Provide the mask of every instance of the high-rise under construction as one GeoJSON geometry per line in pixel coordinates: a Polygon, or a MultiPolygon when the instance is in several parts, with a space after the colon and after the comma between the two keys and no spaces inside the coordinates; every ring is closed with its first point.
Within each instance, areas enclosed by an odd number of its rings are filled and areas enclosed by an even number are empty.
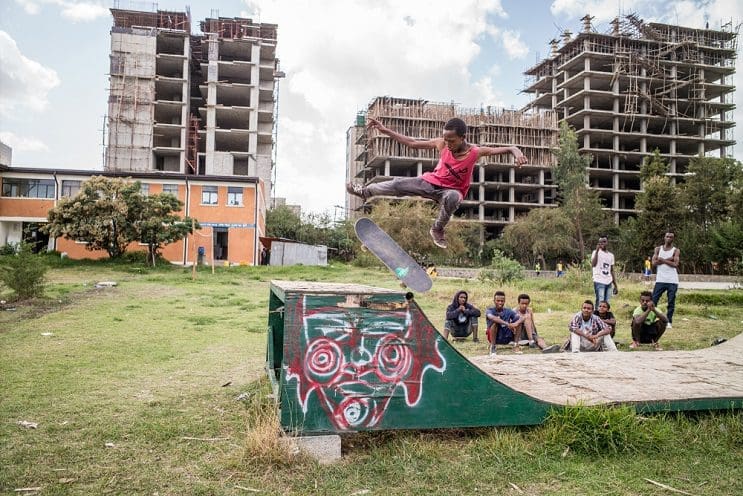
{"type": "Polygon", "coordinates": [[[271,191],[277,79],[280,75],[276,54],[277,28],[275,24],[257,23],[245,18],[208,18],[200,23],[202,34],[191,34],[191,12],[159,11],[153,12],[111,9],[114,24],[111,30],[110,91],[108,109],[108,140],[105,169],[110,171],[155,172],[218,176],[249,176],[263,179],[267,193],[271,191]]]}
{"type": "Polygon", "coordinates": [[[589,186],[598,191],[607,209],[613,213],[615,222],[635,213],[635,196],[641,189],[639,172],[642,161],[657,149],[669,165],[669,175],[675,180],[683,180],[690,160],[697,156],[731,157],[733,144],[734,77],[738,27],[728,24],[719,29],[699,29],[659,23],[646,23],[635,14],[614,18],[607,33],[598,33],[592,25],[590,16],[583,17],[583,30],[574,36],[567,30],[561,40],[551,40],[551,55],[525,72],[529,80],[525,91],[534,97],[526,109],[554,111],[560,122],[566,122],[577,131],[580,151],[591,156],[589,186]]]}

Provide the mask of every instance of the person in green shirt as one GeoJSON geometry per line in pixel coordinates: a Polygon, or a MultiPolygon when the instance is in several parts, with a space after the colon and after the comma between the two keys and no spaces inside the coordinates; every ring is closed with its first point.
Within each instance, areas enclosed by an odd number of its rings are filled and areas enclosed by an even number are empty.
{"type": "Polygon", "coordinates": [[[640,305],[633,312],[633,316],[631,325],[633,341],[629,348],[637,348],[642,343],[648,343],[653,345],[656,350],[662,350],[659,340],[667,328],[668,323],[668,319],[664,313],[653,304],[651,291],[642,291],[640,294],[640,305]]]}

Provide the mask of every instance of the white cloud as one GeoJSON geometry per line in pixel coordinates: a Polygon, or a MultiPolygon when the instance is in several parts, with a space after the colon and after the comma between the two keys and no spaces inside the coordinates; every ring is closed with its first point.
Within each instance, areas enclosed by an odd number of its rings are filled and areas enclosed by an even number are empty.
{"type": "Polygon", "coordinates": [[[504,48],[510,60],[523,58],[528,54],[529,50],[528,46],[520,39],[521,34],[516,31],[507,30],[502,32],[502,40],[504,48]]]}
{"type": "Polygon", "coordinates": [[[493,24],[508,16],[498,0],[460,0],[454,16],[444,0],[380,0],[373,2],[362,0],[326,0],[321,8],[312,0],[295,0],[290,10],[282,0],[246,1],[247,16],[257,21],[278,24],[278,55],[287,77],[281,81],[276,193],[313,211],[344,203],[345,153],[346,130],[352,125],[357,111],[364,110],[372,97],[388,95],[447,102],[452,101],[471,107],[503,105],[491,75],[473,78],[469,70],[480,52],[480,42],[499,29],[493,24]]]}
{"type": "Polygon", "coordinates": [[[0,115],[8,115],[11,111],[27,109],[34,111],[42,111],[48,103],[47,98],[48,92],[60,84],[60,80],[56,72],[52,69],[45,67],[39,63],[24,56],[20,51],[15,41],[5,31],[0,31],[0,89],[0,115]]]}
{"type": "Polygon", "coordinates": [[[18,5],[22,6],[25,12],[30,15],[37,15],[40,11],[40,7],[37,2],[28,0],[14,0],[18,5]]]}
{"type": "Polygon", "coordinates": [[[20,151],[48,151],[48,146],[38,139],[18,136],[11,132],[0,132],[0,141],[11,147],[13,152],[20,151]]]}
{"type": "Polygon", "coordinates": [[[61,15],[66,18],[75,22],[85,22],[92,21],[100,17],[105,17],[109,15],[109,9],[103,4],[95,2],[78,2],[58,1],[57,4],[62,8],[61,15]]]}
{"type": "Polygon", "coordinates": [[[556,16],[564,16],[572,20],[573,18],[577,19],[587,14],[595,17],[594,22],[599,22],[612,19],[620,14],[627,14],[638,11],[645,11],[645,5],[651,5],[655,0],[623,0],[619,2],[616,0],[554,0],[550,8],[552,14],[556,16]]]}
{"type": "Polygon", "coordinates": [[[109,10],[103,1],[93,1],[85,0],[81,1],[69,0],[15,0],[17,4],[21,5],[26,13],[30,15],[35,15],[40,13],[42,4],[53,5],[61,8],[61,16],[74,22],[85,22],[92,21],[100,17],[109,16],[109,10]]]}

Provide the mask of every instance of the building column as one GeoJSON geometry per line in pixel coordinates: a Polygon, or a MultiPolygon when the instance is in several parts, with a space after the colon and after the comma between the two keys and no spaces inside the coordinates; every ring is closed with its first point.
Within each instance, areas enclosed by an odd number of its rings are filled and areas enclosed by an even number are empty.
{"type": "Polygon", "coordinates": [[[207,90],[206,115],[205,170],[207,175],[213,174],[214,170],[215,149],[216,147],[215,139],[216,119],[217,88],[218,76],[218,64],[219,42],[217,34],[211,32],[207,41],[208,55],[207,90]]]}

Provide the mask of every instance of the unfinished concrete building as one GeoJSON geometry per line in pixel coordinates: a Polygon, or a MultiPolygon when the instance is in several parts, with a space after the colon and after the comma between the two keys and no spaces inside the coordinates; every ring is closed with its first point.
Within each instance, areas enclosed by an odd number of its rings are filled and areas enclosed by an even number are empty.
{"type": "Polygon", "coordinates": [[[608,33],[597,33],[592,26],[590,15],[583,18],[583,30],[574,37],[565,31],[562,41],[551,40],[551,56],[524,72],[529,77],[525,91],[534,95],[528,110],[554,110],[561,122],[565,121],[578,132],[580,151],[592,156],[588,176],[589,186],[598,191],[607,209],[613,212],[615,223],[635,213],[635,196],[641,189],[639,173],[641,162],[657,149],[670,166],[670,176],[676,180],[682,180],[692,157],[699,156],[731,156],[733,144],[734,76],[738,28],[728,24],[722,30],[698,29],[658,23],[646,23],[634,14],[614,19],[608,33]]]}
{"type": "MultiPolygon", "coordinates": [[[[528,159],[523,167],[516,167],[510,153],[483,158],[476,164],[469,192],[456,213],[454,221],[477,223],[481,227],[482,240],[497,236],[504,227],[534,207],[555,206],[556,187],[552,183],[551,169],[555,161],[550,149],[557,145],[557,119],[552,111],[530,112],[496,109],[467,109],[454,104],[434,103],[425,100],[388,97],[376,97],[368,106],[366,113],[394,131],[419,139],[440,138],[445,122],[454,117],[462,118],[468,125],[467,141],[484,146],[518,146],[528,159]]],[[[434,169],[439,159],[437,150],[419,150],[408,148],[376,130],[364,133],[363,120],[358,117],[354,132],[349,129],[348,142],[363,143],[364,147],[359,155],[347,154],[347,175],[364,184],[387,180],[399,176],[415,176],[434,169]]],[[[347,206],[355,205],[348,197],[347,206]]]]}
{"type": "Polygon", "coordinates": [[[208,18],[200,23],[202,34],[192,35],[190,13],[159,10],[155,12],[111,9],[114,21],[111,34],[110,90],[108,112],[109,131],[105,170],[141,172],[152,171],[199,175],[260,177],[268,193],[271,189],[278,66],[276,55],[277,25],[257,23],[245,18],[208,18]]]}

